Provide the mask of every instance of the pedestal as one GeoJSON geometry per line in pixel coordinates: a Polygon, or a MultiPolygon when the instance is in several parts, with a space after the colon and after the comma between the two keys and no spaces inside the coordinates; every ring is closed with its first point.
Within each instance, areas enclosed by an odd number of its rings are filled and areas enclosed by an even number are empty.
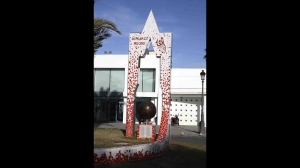
{"type": "Polygon", "coordinates": [[[155,126],[151,124],[153,123],[149,121],[147,125],[146,122],[142,122],[139,126],[138,124],[137,133],[137,139],[140,140],[154,140],[155,138],[155,126]]]}

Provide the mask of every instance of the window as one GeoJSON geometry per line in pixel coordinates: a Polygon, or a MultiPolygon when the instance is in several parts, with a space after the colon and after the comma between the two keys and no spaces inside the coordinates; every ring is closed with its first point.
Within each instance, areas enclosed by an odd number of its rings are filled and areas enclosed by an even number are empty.
{"type": "Polygon", "coordinates": [[[187,120],[184,121],[187,122],[187,120]]]}
{"type": "Polygon", "coordinates": [[[138,76],[138,80],[139,84],[137,92],[155,92],[155,69],[140,69],[139,75],[138,76]]]}
{"type": "Polygon", "coordinates": [[[192,122],[192,120],[189,121],[192,122]]]}
{"type": "Polygon", "coordinates": [[[188,116],[186,115],[185,115],[186,117],[188,116]]]}
{"type": "Polygon", "coordinates": [[[121,69],[111,69],[111,73],[110,86],[110,91],[123,92],[124,90],[124,86],[125,80],[124,82],[125,71],[121,69]]]}
{"type": "Polygon", "coordinates": [[[176,100],[177,102],[177,99],[176,100]]]}
{"type": "Polygon", "coordinates": [[[125,69],[95,69],[94,84],[94,91],[97,92],[122,92],[124,91],[125,77],[125,69]]]}
{"type": "Polygon", "coordinates": [[[191,117],[193,116],[191,115],[190,115],[191,117]]]}

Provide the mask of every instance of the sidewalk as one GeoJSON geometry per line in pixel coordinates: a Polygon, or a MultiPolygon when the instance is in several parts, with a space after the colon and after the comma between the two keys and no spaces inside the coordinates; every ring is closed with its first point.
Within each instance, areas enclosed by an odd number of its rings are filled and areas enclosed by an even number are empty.
{"type": "MultiPolygon", "coordinates": [[[[180,125],[178,126],[171,126],[171,136],[174,137],[195,137],[197,136],[206,137],[206,135],[199,135],[198,130],[198,126],[190,126],[184,125],[180,125]]],[[[126,124],[120,123],[96,123],[95,121],[94,126],[94,128],[116,128],[126,130],[126,124]]],[[[159,129],[159,124],[156,129],[157,134],[159,129]]],[[[137,128],[138,124],[135,125],[135,130],[137,130],[137,128]]]]}

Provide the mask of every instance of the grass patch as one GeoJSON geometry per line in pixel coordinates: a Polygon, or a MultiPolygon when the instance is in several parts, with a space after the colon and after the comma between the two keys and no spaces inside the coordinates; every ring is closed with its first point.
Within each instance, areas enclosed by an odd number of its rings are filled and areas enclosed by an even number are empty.
{"type": "Polygon", "coordinates": [[[110,147],[123,146],[127,146],[125,145],[118,145],[114,143],[129,143],[126,145],[134,145],[148,143],[153,142],[150,140],[136,140],[136,136],[135,138],[129,138],[125,137],[126,133],[125,130],[121,130],[116,128],[94,128],[94,148],[103,148],[110,147]]]}
{"type": "Polygon", "coordinates": [[[164,155],[155,157],[148,159],[136,161],[125,162],[113,164],[95,165],[94,168],[119,168],[117,167],[124,168],[136,168],[134,167],[143,168],[154,168],[152,167],[159,168],[206,168],[206,146],[197,145],[193,144],[180,142],[175,142],[175,141],[170,143],[170,150],[166,153],[164,155]]]}

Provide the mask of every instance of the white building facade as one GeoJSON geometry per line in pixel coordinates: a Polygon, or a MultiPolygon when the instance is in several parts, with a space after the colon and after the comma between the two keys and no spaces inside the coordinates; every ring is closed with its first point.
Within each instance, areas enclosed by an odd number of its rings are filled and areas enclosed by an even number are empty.
{"type": "MultiPolygon", "coordinates": [[[[102,55],[95,55],[94,60],[94,105],[95,121],[100,122],[119,122],[126,123],[127,86],[128,64],[128,55],[104,54],[102,55]]],[[[170,117],[178,115],[180,125],[196,125],[200,120],[201,113],[202,87],[202,83],[200,73],[203,69],[206,73],[206,69],[194,68],[171,68],[171,98],[170,117]]],[[[150,120],[160,126],[162,102],[162,94],[159,81],[160,81],[160,57],[156,57],[153,51],[148,51],[145,57],[140,59],[140,68],[138,78],[139,85],[136,93],[135,104],[136,109],[143,101],[151,101],[157,107],[156,116],[150,120]]],[[[204,104],[203,108],[205,125],[206,128],[206,80],[204,80],[204,85],[203,89],[204,97],[204,104]]],[[[135,123],[138,123],[138,114],[135,110],[135,123]]]]}

